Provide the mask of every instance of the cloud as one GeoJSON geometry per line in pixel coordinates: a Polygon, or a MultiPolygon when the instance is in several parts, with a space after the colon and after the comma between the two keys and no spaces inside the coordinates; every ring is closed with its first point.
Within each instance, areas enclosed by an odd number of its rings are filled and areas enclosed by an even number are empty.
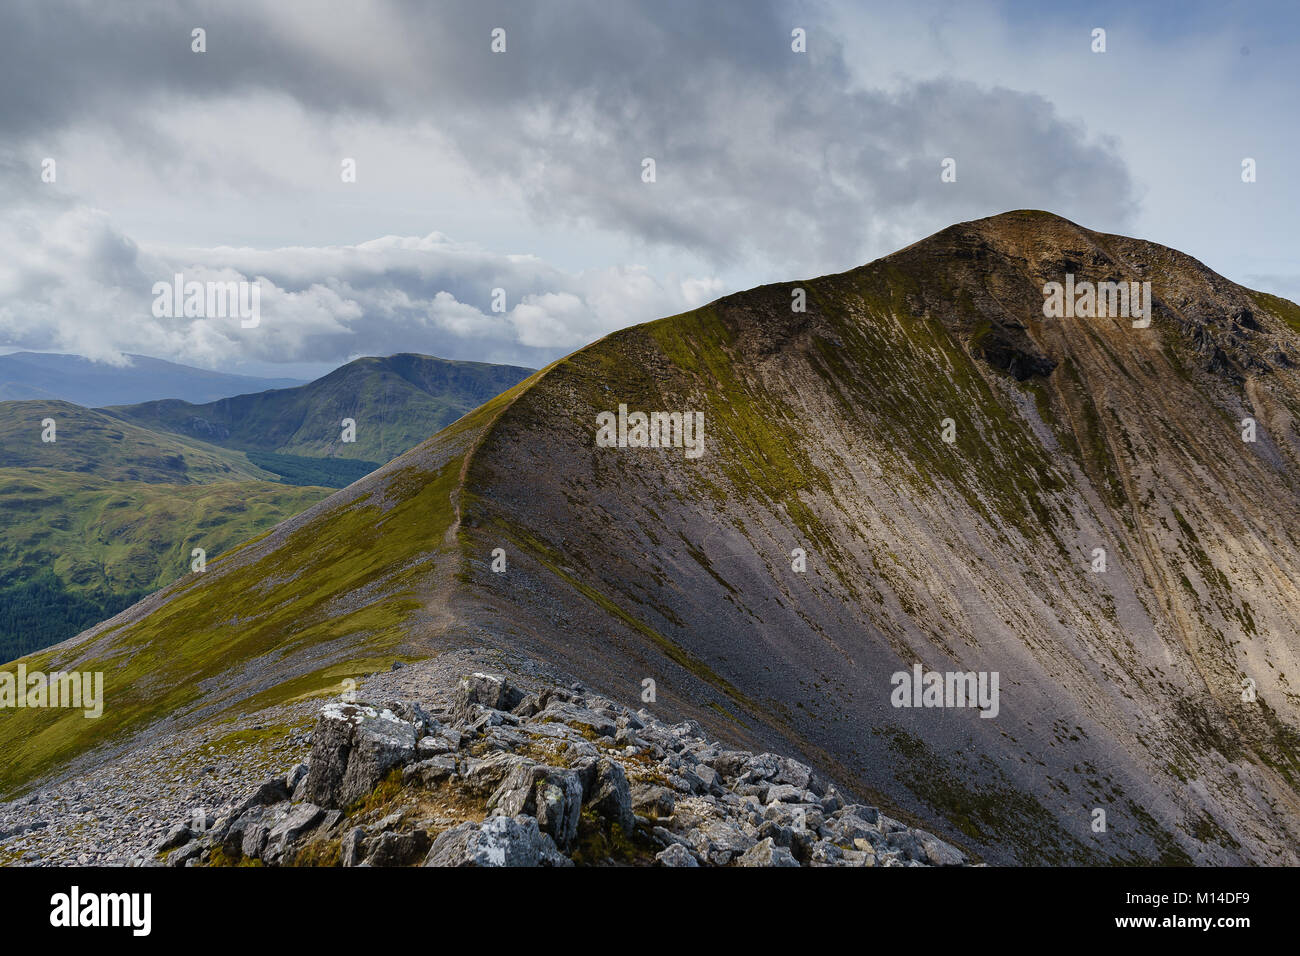
{"type": "Polygon", "coordinates": [[[0,222],[0,343],[29,349],[69,351],[116,363],[126,351],[151,354],[209,367],[247,363],[338,362],[350,356],[408,351],[536,366],[617,328],[701,305],[722,291],[716,280],[693,278],[661,282],[642,269],[625,266],[570,274],[532,256],[494,254],[435,233],[422,237],[389,236],[355,245],[272,248],[184,248],[136,243],[116,229],[105,213],[52,194],[11,210],[0,222]],[[185,282],[256,282],[260,292],[260,323],[246,330],[238,317],[156,317],[153,308],[155,283],[172,283],[179,273],[185,282]],[[499,289],[504,311],[493,310],[494,291],[499,289]]]}
{"type": "MultiPolygon", "coordinates": [[[[13,74],[29,69],[28,96],[12,98],[0,124],[18,139],[82,124],[126,122],[145,162],[188,163],[210,178],[210,156],[224,138],[241,141],[239,108],[253,130],[272,134],[278,121],[288,124],[282,150],[296,155],[294,142],[362,118],[398,130],[431,123],[474,175],[519,192],[537,218],[583,223],[702,255],[722,267],[753,256],[786,266],[833,259],[848,267],[900,223],[922,215],[938,224],[1023,206],[1041,206],[1075,217],[1123,221],[1131,211],[1132,185],[1114,149],[1062,119],[1042,96],[944,78],[871,90],[853,82],[836,35],[806,11],[764,0],[702,4],[689,0],[560,0],[534,5],[484,0],[430,9],[422,3],[377,2],[344,5],[323,18],[313,3],[236,3],[218,8],[158,5],[149,16],[110,5],[76,5],[75,17],[60,2],[9,8],[0,16],[0,56],[13,74]],[[940,184],[939,161],[952,155],[960,164],[957,184],[940,184]],[[208,53],[190,53],[189,31],[198,24],[208,30],[208,53]],[[789,33],[796,24],[808,30],[808,53],[792,52],[789,33]],[[506,29],[507,52],[492,54],[488,38],[495,27],[506,29]],[[657,160],[658,182],[641,182],[642,159],[657,160]],[[218,110],[205,132],[195,128],[207,109],[218,110]],[[50,77],[40,61],[65,64],[50,77]]],[[[254,184],[268,173],[222,158],[226,174],[254,184]]]]}
{"type": "Polygon", "coordinates": [[[11,344],[113,353],[126,347],[188,360],[336,361],[353,354],[412,349],[539,364],[620,325],[678,311],[734,286],[848,269],[952,222],[1025,206],[1045,207],[1087,223],[1118,228],[1134,210],[1132,183],[1112,144],[1065,120],[1043,96],[941,76],[875,88],[856,79],[845,51],[815,8],[761,0],[565,0],[429,5],[390,0],[332,6],[327,17],[311,2],[88,4],[55,1],[0,7],[0,82],[23,93],[0,102],[0,128],[23,187],[0,201],[0,243],[18,257],[0,273],[0,334],[11,344]],[[141,290],[176,268],[263,277],[269,322],[253,336],[187,323],[162,327],[140,310],[141,290]],[[59,202],[32,194],[33,171],[47,154],[60,157],[59,202]],[[341,192],[339,157],[357,156],[361,179],[341,192]],[[449,223],[491,245],[459,245],[437,231],[449,223]],[[522,233],[543,258],[503,252],[522,233]],[[506,288],[508,311],[491,312],[488,293],[506,288]],[[793,27],[807,29],[807,53],[790,50],[793,27]],[[506,53],[490,52],[491,30],[506,29],[506,53]],[[957,182],[940,182],[940,162],[956,159],[957,182]],[[207,30],[207,53],[192,53],[193,28],[207,30]],[[656,160],[656,182],[641,181],[645,157],[656,160]]]}

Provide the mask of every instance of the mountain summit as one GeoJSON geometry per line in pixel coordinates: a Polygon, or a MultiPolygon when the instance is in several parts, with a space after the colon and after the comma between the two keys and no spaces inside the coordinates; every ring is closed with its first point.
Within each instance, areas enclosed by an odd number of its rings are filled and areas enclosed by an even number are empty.
{"type": "MultiPolygon", "coordinates": [[[[523,381],[359,482],[76,639],[23,661],[27,669],[105,672],[103,717],[40,708],[0,712],[6,795],[127,760],[168,733],[249,715],[274,726],[306,695],[333,694],[371,671],[469,646],[572,676],[614,700],[694,720],[731,747],[797,754],[859,800],[875,802],[991,863],[1299,863],[1300,561],[1299,306],[1231,283],[1188,256],[1149,242],[1093,232],[1045,212],[1019,211],[956,226],[846,274],[758,287],[691,312],[613,333],[523,381]],[[1150,315],[1097,314],[1096,302],[1149,284],[1150,315]],[[1080,294],[1074,315],[1050,319],[1043,308],[1052,282],[1080,294]],[[702,455],[673,439],[702,412],[702,455]],[[602,420],[618,432],[613,445],[596,440],[602,420]]],[[[199,774],[203,758],[180,756],[177,772],[199,774]]]]}

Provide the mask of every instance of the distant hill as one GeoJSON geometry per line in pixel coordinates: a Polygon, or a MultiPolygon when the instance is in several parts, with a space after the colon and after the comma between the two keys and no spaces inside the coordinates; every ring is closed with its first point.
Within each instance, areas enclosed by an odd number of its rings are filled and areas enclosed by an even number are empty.
{"type": "Polygon", "coordinates": [[[311,458],[340,458],[385,463],[531,374],[532,370],[520,367],[453,361],[405,352],[385,358],[369,357],[355,360],[306,385],[225,398],[205,404],[166,400],[105,409],[107,413],[150,429],[164,430],[233,449],[311,458]],[[356,422],[355,443],[341,442],[342,422],[349,417],[356,422]]]}
{"type": "Polygon", "coordinates": [[[289,487],[263,480],[179,485],[110,480],[44,468],[0,468],[0,662],[64,639],[113,614],[190,571],[192,548],[203,548],[208,562],[287,516],[301,512],[330,494],[329,488],[289,487]]]}
{"type": "Polygon", "coordinates": [[[130,365],[121,367],[93,361],[78,355],[18,352],[0,356],[0,401],[19,400],[63,400],[87,407],[127,404],[168,398],[200,403],[235,395],[275,388],[286,388],[304,384],[300,379],[268,378],[231,374],[191,367],[141,355],[129,355],[130,365]]]}
{"type": "Polygon", "coordinates": [[[275,478],[275,474],[251,464],[245,455],[173,434],[152,431],[121,420],[103,412],[60,401],[0,402],[0,468],[50,468],[107,480],[186,484],[275,478]],[[55,424],[54,442],[42,441],[43,421],[51,418],[55,424]]]}

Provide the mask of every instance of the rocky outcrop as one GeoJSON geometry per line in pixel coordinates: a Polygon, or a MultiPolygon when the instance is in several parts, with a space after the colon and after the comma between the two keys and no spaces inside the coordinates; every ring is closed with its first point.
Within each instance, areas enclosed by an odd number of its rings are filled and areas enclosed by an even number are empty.
{"type": "Polygon", "coordinates": [[[598,696],[550,685],[527,695],[501,675],[474,674],[461,680],[445,710],[411,701],[328,702],[315,721],[307,763],[260,785],[208,828],[194,829],[193,820],[176,824],[157,845],[159,860],[175,866],[228,864],[463,867],[611,865],[787,867],[791,866],[964,865],[964,852],[924,830],[913,829],[873,808],[846,802],[836,788],[805,764],[776,754],[731,750],[708,740],[692,720],[671,725],[598,696]]]}

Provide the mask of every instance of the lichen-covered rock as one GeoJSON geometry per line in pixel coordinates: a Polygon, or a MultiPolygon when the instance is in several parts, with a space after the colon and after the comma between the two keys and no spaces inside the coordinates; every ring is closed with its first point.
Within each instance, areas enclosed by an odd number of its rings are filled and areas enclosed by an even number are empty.
{"type": "Polygon", "coordinates": [[[312,735],[313,744],[302,796],[321,807],[344,808],[368,794],[392,768],[413,759],[418,738],[415,726],[387,709],[381,711],[369,706],[343,703],[330,703],[322,710],[312,735]]]}
{"type": "Polygon", "coordinates": [[[432,844],[423,866],[479,867],[531,867],[539,865],[541,853],[541,835],[535,819],[521,815],[516,817],[494,816],[480,823],[464,823],[441,834],[432,844]]]}

